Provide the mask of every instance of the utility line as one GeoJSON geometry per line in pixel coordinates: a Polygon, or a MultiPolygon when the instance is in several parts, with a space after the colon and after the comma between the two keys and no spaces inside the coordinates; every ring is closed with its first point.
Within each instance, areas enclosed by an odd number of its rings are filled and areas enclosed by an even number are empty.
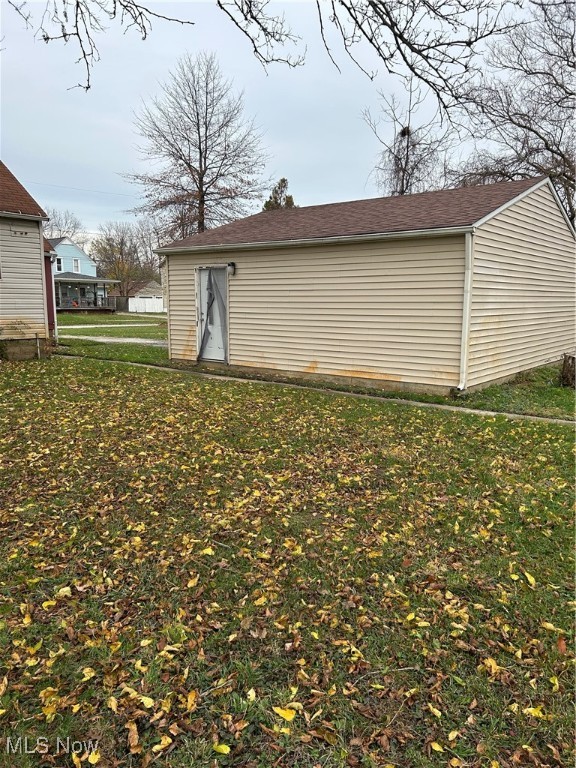
{"type": "Polygon", "coordinates": [[[98,190],[65,186],[32,181],[28,181],[24,184],[31,184],[70,190],[94,193],[119,196],[132,197],[136,196],[126,193],[119,193],[115,192],[98,190]]]}

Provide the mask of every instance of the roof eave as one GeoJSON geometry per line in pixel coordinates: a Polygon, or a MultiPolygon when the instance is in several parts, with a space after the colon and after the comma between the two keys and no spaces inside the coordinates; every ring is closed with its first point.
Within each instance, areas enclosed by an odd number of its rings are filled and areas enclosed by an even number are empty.
{"type": "Polygon", "coordinates": [[[98,277],[86,276],[81,278],[67,277],[63,277],[62,275],[56,274],[54,277],[55,282],[73,282],[93,284],[93,283],[102,284],[117,284],[121,282],[120,280],[99,278],[98,277]]]}
{"type": "Polygon", "coordinates": [[[290,240],[222,244],[198,246],[181,246],[173,248],[167,247],[153,250],[155,253],[166,256],[179,253],[200,253],[231,252],[277,248],[301,247],[317,245],[327,245],[350,244],[374,241],[422,237],[458,235],[473,231],[474,225],[464,225],[466,226],[435,228],[416,230],[406,230],[384,233],[370,233],[366,234],[323,238],[310,238],[290,240]]]}
{"type": "Polygon", "coordinates": [[[40,215],[24,214],[19,212],[13,211],[0,211],[0,217],[7,218],[12,218],[28,220],[43,221],[49,221],[49,217],[45,215],[40,215]]]}

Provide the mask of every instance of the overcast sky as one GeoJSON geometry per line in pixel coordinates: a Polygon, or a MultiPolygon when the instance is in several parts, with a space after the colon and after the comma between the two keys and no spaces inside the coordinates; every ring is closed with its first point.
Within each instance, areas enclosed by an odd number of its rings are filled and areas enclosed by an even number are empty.
{"type": "MultiPolygon", "coordinates": [[[[75,63],[77,49],[57,42],[46,44],[36,39],[17,14],[3,3],[2,42],[0,156],[41,205],[73,210],[91,232],[105,221],[131,218],[125,211],[138,204],[138,188],[124,180],[121,175],[142,167],[136,148],[138,140],[133,128],[133,114],[140,104],[158,91],[158,82],[165,80],[180,54],[204,50],[216,52],[223,72],[233,79],[236,89],[244,89],[246,113],[256,119],[271,157],[267,171],[273,180],[286,175],[297,204],[303,205],[371,197],[378,194],[371,171],[378,153],[378,143],[360,117],[365,106],[377,111],[377,89],[401,91],[397,83],[388,76],[371,81],[335,46],[341,73],[332,64],[321,43],[314,4],[302,2],[281,6],[307,45],[306,65],[293,70],[282,64],[271,65],[266,72],[252,54],[248,41],[214,4],[193,2],[150,4],[164,13],[186,16],[197,22],[192,28],[156,21],[150,37],[143,42],[135,31],[123,32],[115,22],[98,40],[101,58],[92,72],[92,88],[87,92],[73,86],[84,78],[83,68],[75,63]]],[[[362,63],[376,70],[377,62],[366,57],[362,63]]],[[[32,7],[37,11],[43,4],[35,1],[32,7]]]]}

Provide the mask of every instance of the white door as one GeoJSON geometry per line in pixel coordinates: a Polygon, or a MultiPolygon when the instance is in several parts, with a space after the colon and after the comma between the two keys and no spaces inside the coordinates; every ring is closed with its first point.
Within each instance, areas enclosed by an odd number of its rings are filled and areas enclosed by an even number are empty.
{"type": "Polygon", "coordinates": [[[199,327],[198,344],[198,360],[227,362],[227,300],[227,268],[198,268],[198,323],[199,327]]]}

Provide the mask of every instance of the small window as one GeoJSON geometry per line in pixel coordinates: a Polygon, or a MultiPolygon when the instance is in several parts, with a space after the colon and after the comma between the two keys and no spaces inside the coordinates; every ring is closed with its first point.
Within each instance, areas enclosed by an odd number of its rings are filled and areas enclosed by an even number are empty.
{"type": "Polygon", "coordinates": [[[73,272],[76,273],[80,273],[80,259],[78,258],[74,258],[73,261],[73,272]]]}
{"type": "Polygon", "coordinates": [[[56,257],[55,263],[56,265],[56,272],[62,272],[63,270],[63,266],[62,257],[56,257]]]}

